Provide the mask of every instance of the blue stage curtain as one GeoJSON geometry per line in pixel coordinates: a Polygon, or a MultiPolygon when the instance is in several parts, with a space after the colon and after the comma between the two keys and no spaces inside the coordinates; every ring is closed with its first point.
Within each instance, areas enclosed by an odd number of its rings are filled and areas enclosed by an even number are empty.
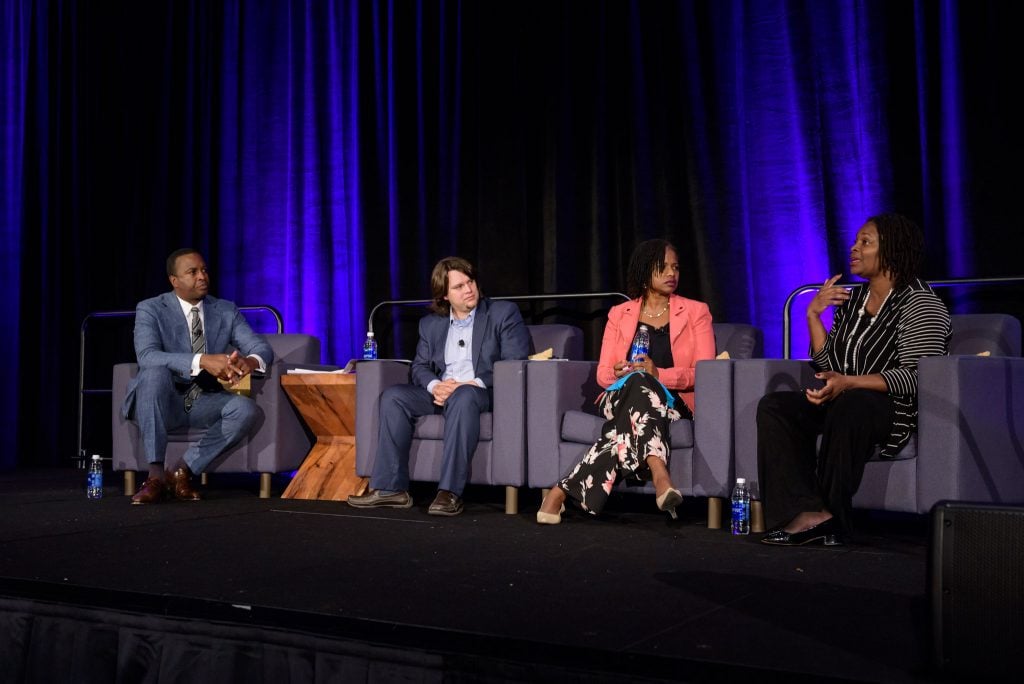
{"type": "MultiPolygon", "coordinates": [[[[269,304],[283,311],[286,331],[320,336],[325,362],[343,363],[359,352],[371,306],[384,299],[426,299],[432,263],[449,253],[467,256],[479,266],[483,290],[491,295],[622,290],[624,263],[636,241],[665,235],[679,246],[683,271],[680,293],[707,301],[719,321],[755,323],[765,330],[767,355],[782,355],[782,306],[789,291],[846,270],[848,245],[865,218],[880,211],[903,211],[923,225],[928,241],[928,278],[1019,274],[1017,212],[1021,139],[1014,94],[1017,37],[1007,3],[739,0],[659,2],[319,0],[315,2],[163,0],[81,3],[70,0],[2,1],[2,275],[8,324],[1,349],[8,367],[0,430],[17,448],[0,451],[0,466],[60,460],[73,453],[79,325],[90,311],[132,309],[137,301],[169,289],[162,262],[172,249],[188,244],[203,250],[213,270],[213,292],[242,304],[269,304]]],[[[411,357],[416,313],[380,313],[381,356],[411,357]]],[[[599,310],[589,323],[590,354],[596,354],[602,322],[599,310]]],[[[804,301],[797,300],[794,330],[802,334],[804,301]]],[[[96,357],[94,372],[101,380],[109,364],[96,357]]],[[[802,356],[806,338],[797,335],[792,349],[802,356]]]]}
{"type": "Polygon", "coordinates": [[[5,301],[3,308],[4,323],[0,335],[0,357],[5,363],[5,390],[0,393],[0,431],[4,436],[0,456],[0,470],[12,467],[18,463],[18,426],[21,415],[21,394],[24,380],[22,358],[20,354],[22,329],[22,280],[36,265],[29,259],[25,259],[22,254],[23,234],[27,228],[26,213],[26,180],[23,165],[26,128],[25,121],[29,84],[31,4],[18,2],[5,2],[0,8],[0,124],[0,289],[5,301]]]}

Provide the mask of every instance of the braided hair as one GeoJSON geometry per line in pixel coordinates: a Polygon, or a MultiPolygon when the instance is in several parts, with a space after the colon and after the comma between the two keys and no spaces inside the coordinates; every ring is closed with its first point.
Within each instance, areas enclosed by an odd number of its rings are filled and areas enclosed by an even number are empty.
{"type": "Polygon", "coordinates": [[[651,239],[638,244],[631,255],[626,272],[626,293],[630,298],[635,299],[644,296],[649,288],[654,274],[663,272],[665,265],[665,255],[668,248],[678,253],[678,251],[669,241],[662,239],[651,239]]]}
{"type": "Polygon", "coordinates": [[[898,213],[884,213],[869,218],[867,222],[874,224],[879,236],[879,265],[881,270],[888,273],[893,280],[893,287],[897,289],[908,284],[919,277],[924,259],[924,239],[922,230],[915,222],[898,213]]]}

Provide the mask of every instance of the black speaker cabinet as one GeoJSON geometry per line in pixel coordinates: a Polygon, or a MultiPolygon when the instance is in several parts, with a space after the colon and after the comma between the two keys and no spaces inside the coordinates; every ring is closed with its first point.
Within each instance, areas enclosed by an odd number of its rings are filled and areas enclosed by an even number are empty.
{"type": "Polygon", "coordinates": [[[1019,675],[1024,654],[1024,506],[1007,506],[953,502],[938,502],[931,511],[932,530],[929,569],[934,664],[942,672],[969,677],[987,677],[1003,675],[1019,675]]]}

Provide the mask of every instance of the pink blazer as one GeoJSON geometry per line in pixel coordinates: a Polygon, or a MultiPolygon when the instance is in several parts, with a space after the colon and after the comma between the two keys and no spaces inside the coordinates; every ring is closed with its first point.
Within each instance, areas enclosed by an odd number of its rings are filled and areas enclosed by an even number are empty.
{"type": "MultiPolygon", "coordinates": [[[[672,294],[669,303],[669,318],[673,367],[665,369],[659,368],[659,379],[666,387],[676,390],[692,412],[694,406],[695,365],[698,361],[715,358],[715,341],[710,311],[705,303],[672,294]]],[[[612,307],[609,312],[602,343],[597,375],[598,384],[607,387],[615,382],[614,364],[625,360],[638,324],[643,300],[637,299],[612,307]]]]}

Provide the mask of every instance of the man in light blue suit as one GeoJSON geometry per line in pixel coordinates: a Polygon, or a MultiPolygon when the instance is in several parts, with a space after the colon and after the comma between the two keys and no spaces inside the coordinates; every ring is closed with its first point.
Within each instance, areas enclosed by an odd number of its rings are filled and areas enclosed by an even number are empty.
{"type": "Polygon", "coordinates": [[[490,410],[493,394],[493,368],[496,361],[525,359],[529,352],[529,335],[517,306],[509,302],[481,299],[473,266],[460,257],[445,257],[434,266],[431,279],[434,313],[421,319],[416,354],[411,369],[412,384],[392,386],[385,390],[380,400],[379,444],[367,495],[348,497],[347,504],[359,508],[387,507],[408,508],[414,504],[408,492],[409,480],[408,462],[415,422],[418,417],[441,412],[445,417],[442,471],[437,494],[427,513],[432,515],[455,516],[463,511],[462,494],[469,475],[469,465],[479,439],[480,413],[490,410]]]}
{"type": "Polygon", "coordinates": [[[169,496],[184,500],[200,500],[199,493],[191,487],[191,475],[203,472],[216,457],[242,439],[259,417],[259,409],[252,399],[225,391],[220,380],[231,386],[252,372],[264,373],[274,354],[266,339],[252,330],[234,303],[209,296],[209,274],[203,257],[195,249],[185,248],[171,253],[165,266],[173,291],[138,303],[133,337],[140,373],[131,381],[121,412],[138,424],[149,469],[148,477],[132,499],[132,504],[154,504],[169,496]],[[187,426],[207,429],[202,439],[186,451],[183,465],[172,472],[165,472],[164,462],[168,431],[187,426]]]}

